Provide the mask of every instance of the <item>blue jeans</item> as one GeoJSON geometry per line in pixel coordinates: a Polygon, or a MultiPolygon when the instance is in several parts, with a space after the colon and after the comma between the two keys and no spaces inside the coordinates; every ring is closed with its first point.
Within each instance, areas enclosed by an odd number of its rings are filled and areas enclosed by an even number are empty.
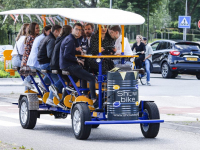
{"type": "MultiPolygon", "coordinates": [[[[50,63],[45,63],[47,64],[41,64],[40,67],[41,70],[47,70],[51,71],[50,67],[50,63]]],[[[50,75],[52,79],[54,82],[55,83],[59,80],[58,76],[55,74],[50,73],[50,75]]],[[[45,75],[47,76],[46,72],[45,75]]]]}
{"type": "MultiPolygon", "coordinates": [[[[58,88],[58,92],[61,93],[62,93],[63,86],[61,81],[59,79],[54,85],[58,88]]],[[[49,98],[49,99],[53,99],[53,93],[50,89],[49,98]]]]}
{"type": "MultiPolygon", "coordinates": [[[[50,85],[51,83],[48,77],[44,74],[45,75],[43,79],[45,84],[46,84],[50,85]]],[[[39,71],[40,73],[41,71],[41,69],[33,66],[28,66],[32,69],[35,69],[39,71]]]]}
{"type": "Polygon", "coordinates": [[[145,65],[147,76],[147,82],[150,82],[150,60],[146,59],[145,61],[145,65]]]}
{"type": "MultiPolygon", "coordinates": [[[[30,83],[32,82],[30,81],[32,81],[30,76],[29,76],[25,77],[24,81],[25,80],[30,83]]],[[[25,86],[25,91],[29,90],[27,89],[29,88],[25,86]]]]}
{"type": "MultiPolygon", "coordinates": [[[[63,86],[60,80],[59,81],[59,77],[55,74],[50,73],[50,75],[53,81],[54,81],[54,85],[58,88],[59,93],[62,93],[62,90],[63,86]]],[[[45,63],[47,64],[41,64],[40,67],[41,70],[47,70],[51,71],[50,67],[50,63],[45,63]]],[[[50,90],[49,97],[47,98],[52,99],[53,99],[53,92],[51,91],[50,90]]],[[[44,75],[47,76],[47,75],[48,74],[44,75]]]]}
{"type": "MultiPolygon", "coordinates": [[[[114,65],[121,64],[121,59],[114,59],[113,61],[114,65]]],[[[132,69],[133,63],[127,60],[123,61],[126,62],[124,63],[131,66],[132,69]]]]}

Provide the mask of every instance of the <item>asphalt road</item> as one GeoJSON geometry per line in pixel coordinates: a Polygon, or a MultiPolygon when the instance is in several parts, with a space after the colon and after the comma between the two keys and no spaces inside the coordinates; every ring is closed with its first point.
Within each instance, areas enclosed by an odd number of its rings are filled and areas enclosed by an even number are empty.
{"type": "Polygon", "coordinates": [[[166,123],[162,124],[158,136],[154,139],[145,139],[142,134],[139,125],[100,125],[100,127],[96,129],[92,129],[89,139],[85,141],[77,140],[75,138],[71,126],[70,116],[65,119],[56,119],[52,116],[46,115],[42,115],[40,119],[38,119],[36,127],[32,130],[25,130],[20,126],[18,114],[18,109],[16,105],[10,104],[17,101],[18,92],[23,92],[23,86],[0,86],[0,141],[8,143],[15,144],[19,146],[23,145],[28,149],[32,148],[35,150],[55,150],[59,149],[63,150],[65,149],[79,150],[91,149],[100,150],[109,149],[118,150],[126,149],[124,150],[135,149],[185,149],[200,150],[200,127],[197,120],[200,120],[200,92],[199,90],[200,82],[193,76],[182,75],[181,78],[175,79],[162,79],[161,75],[153,73],[151,81],[152,87],[139,85],[140,95],[140,100],[154,100],[158,106],[161,115],[161,119],[165,119],[166,123]],[[174,125],[172,121],[193,122],[198,125],[188,128],[187,124],[174,125]]]}

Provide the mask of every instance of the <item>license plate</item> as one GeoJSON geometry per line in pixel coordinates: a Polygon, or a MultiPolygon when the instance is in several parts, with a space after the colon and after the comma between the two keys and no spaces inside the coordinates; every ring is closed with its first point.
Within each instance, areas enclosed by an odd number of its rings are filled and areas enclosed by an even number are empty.
{"type": "Polygon", "coordinates": [[[197,58],[186,58],[186,60],[191,61],[197,61],[197,58]]]}

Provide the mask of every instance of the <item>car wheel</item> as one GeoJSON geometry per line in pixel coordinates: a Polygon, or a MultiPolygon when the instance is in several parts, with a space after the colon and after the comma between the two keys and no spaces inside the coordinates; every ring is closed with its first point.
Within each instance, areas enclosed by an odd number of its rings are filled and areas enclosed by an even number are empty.
{"type": "Polygon", "coordinates": [[[72,114],[72,127],[74,134],[77,139],[83,140],[88,138],[90,134],[92,125],[85,125],[85,121],[91,121],[91,114],[89,109],[87,105],[88,104],[83,103],[79,103],[77,104],[73,107],[72,114]]]}
{"type": "Polygon", "coordinates": [[[162,70],[161,74],[162,72],[162,77],[165,78],[171,78],[172,76],[172,71],[170,69],[168,64],[166,63],[168,62],[164,62],[162,65],[161,72],[162,70]]]}
{"type": "Polygon", "coordinates": [[[196,77],[199,81],[200,79],[200,74],[197,74],[196,77]]]}
{"type": "MultiPolygon", "coordinates": [[[[144,123],[142,124],[141,122],[140,126],[142,133],[145,138],[155,138],[158,134],[160,126],[160,123],[144,123]]],[[[146,102],[144,105],[144,111],[143,109],[144,113],[140,115],[148,119],[146,120],[156,119],[160,119],[159,111],[156,104],[152,102],[146,102]]]]}
{"type": "Polygon", "coordinates": [[[37,110],[28,110],[28,100],[26,96],[24,96],[21,100],[19,104],[19,114],[20,122],[21,126],[25,129],[33,129],[35,127],[37,120],[37,110]]]}

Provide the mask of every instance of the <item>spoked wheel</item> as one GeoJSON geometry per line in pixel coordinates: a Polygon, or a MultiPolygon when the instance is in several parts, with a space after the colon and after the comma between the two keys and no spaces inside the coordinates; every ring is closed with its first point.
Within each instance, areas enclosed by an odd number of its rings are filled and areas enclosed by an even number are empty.
{"type": "MultiPolygon", "coordinates": [[[[143,112],[142,117],[145,117],[146,120],[156,119],[160,119],[159,111],[156,104],[152,102],[146,102],[144,105],[144,114],[143,112]]],[[[142,133],[145,138],[155,138],[157,135],[159,131],[160,125],[160,123],[149,123],[151,124],[145,123],[147,124],[140,124],[141,129],[142,133]]]]}
{"type": "Polygon", "coordinates": [[[21,126],[25,129],[33,129],[35,127],[37,120],[37,110],[28,110],[28,100],[26,96],[22,97],[22,98],[19,104],[20,105],[19,108],[19,115],[21,126]]]}
{"type": "Polygon", "coordinates": [[[146,79],[147,81],[146,77],[146,73],[144,74],[140,74],[139,77],[140,81],[142,85],[146,85],[146,79]]]}
{"type": "Polygon", "coordinates": [[[87,105],[88,104],[83,103],[79,103],[75,105],[72,111],[72,126],[74,134],[77,139],[79,139],[83,140],[88,138],[90,134],[91,130],[91,125],[85,125],[85,121],[91,121],[91,114],[89,109],[87,105]]]}

